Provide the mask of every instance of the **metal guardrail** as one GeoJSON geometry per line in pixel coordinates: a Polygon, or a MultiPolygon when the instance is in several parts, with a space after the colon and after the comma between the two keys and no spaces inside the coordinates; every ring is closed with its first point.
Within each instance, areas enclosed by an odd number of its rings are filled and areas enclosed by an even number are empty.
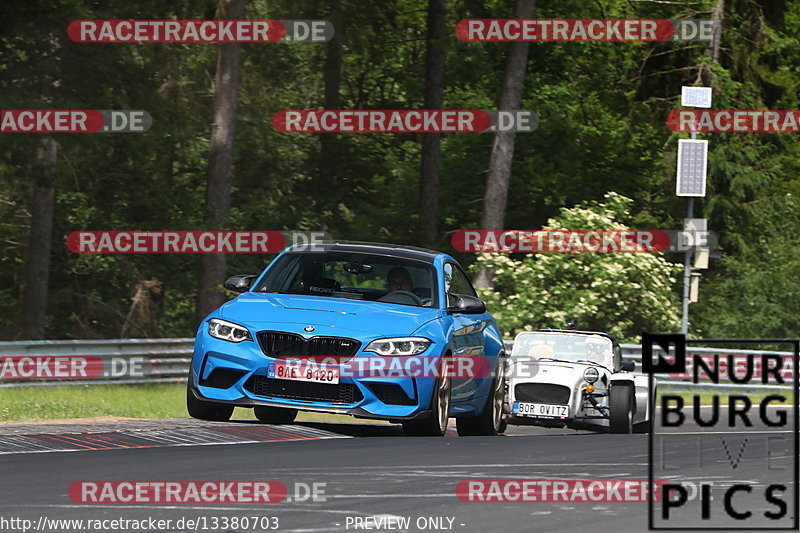
{"type": "MultiPolygon", "coordinates": [[[[194,338],[172,338],[166,339],[61,340],[0,342],[0,388],[30,386],[172,383],[185,381],[194,345],[194,338]],[[117,376],[109,375],[91,379],[4,379],[2,361],[8,357],[75,357],[98,358],[107,367],[113,365],[112,361],[136,361],[140,370],[133,375],[127,374],[117,376]]],[[[674,388],[689,388],[693,387],[710,388],[765,389],[790,388],[789,379],[785,385],[693,383],[689,380],[665,375],[658,375],[659,385],[674,388]]],[[[716,353],[731,354],[735,356],[771,354],[791,358],[793,354],[788,352],[724,349],[687,347],[687,355],[710,355],[716,353]]],[[[640,345],[621,344],[623,357],[636,363],[636,374],[641,375],[642,354],[640,345]]],[[[505,340],[506,353],[511,353],[513,340],[505,340]]],[[[792,368],[792,372],[799,370],[792,368]]]]}
{"type": "Polygon", "coordinates": [[[152,383],[171,383],[184,381],[187,375],[194,345],[194,338],[169,338],[162,339],[64,340],[28,341],[0,342],[0,388],[28,386],[141,384],[152,383]],[[83,357],[100,359],[105,367],[104,372],[110,375],[92,379],[3,379],[2,360],[7,357],[27,357],[83,357]],[[137,368],[132,376],[130,372],[115,377],[112,366],[114,361],[124,361],[128,364],[135,363],[137,368]]]}

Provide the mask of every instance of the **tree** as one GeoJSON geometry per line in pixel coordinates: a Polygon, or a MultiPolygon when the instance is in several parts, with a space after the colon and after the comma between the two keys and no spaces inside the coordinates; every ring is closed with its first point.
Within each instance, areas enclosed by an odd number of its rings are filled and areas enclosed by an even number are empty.
{"type": "MultiPolygon", "coordinates": [[[[474,269],[485,269],[494,276],[495,287],[478,290],[506,336],[512,336],[521,331],[547,327],[560,328],[575,320],[579,329],[611,332],[622,339],[633,341],[644,331],[670,331],[679,328],[680,321],[675,282],[681,267],[666,260],[660,253],[554,253],[526,254],[519,260],[504,254],[480,254],[474,269]]],[[[624,230],[629,228],[622,222],[630,218],[631,199],[612,192],[605,195],[605,202],[586,202],[572,208],[564,208],[542,229],[549,230],[582,230],[591,229],[624,230]]]]}
{"type": "MultiPolygon", "coordinates": [[[[233,176],[233,162],[236,114],[240,73],[241,43],[219,43],[214,90],[214,116],[208,161],[208,176],[206,190],[206,223],[208,228],[223,228],[228,224],[231,201],[231,191],[233,176]]],[[[197,320],[202,320],[206,315],[225,301],[224,293],[219,288],[225,275],[226,259],[225,254],[201,254],[196,310],[197,320]]],[[[219,0],[218,7],[221,19],[230,20],[243,20],[245,0],[219,0]]]]}
{"type": "MultiPolygon", "coordinates": [[[[441,133],[421,133],[420,209],[420,225],[422,245],[435,249],[439,240],[438,230],[439,218],[439,191],[441,156],[441,133]]],[[[429,0],[428,4],[425,67],[424,109],[442,109],[444,94],[444,72],[445,68],[444,47],[446,0],[429,0]]]]}
{"type": "Polygon", "coordinates": [[[34,169],[34,193],[31,205],[26,268],[27,276],[23,302],[24,319],[23,323],[25,339],[45,339],[46,313],[48,298],[48,288],[50,269],[50,256],[53,221],[54,193],[53,175],[57,159],[58,145],[51,137],[44,137],[38,147],[34,169]]]}
{"type": "MultiPolygon", "coordinates": [[[[481,228],[486,229],[502,229],[504,224],[512,162],[514,154],[515,131],[497,131],[494,136],[485,190],[481,228]]],[[[499,110],[516,110],[520,108],[528,56],[529,42],[522,41],[509,44],[500,102],[499,110]]],[[[535,5],[534,0],[517,0],[515,18],[532,18],[535,5]]],[[[491,279],[486,271],[480,270],[476,276],[475,283],[478,287],[491,287],[491,279]]]]}

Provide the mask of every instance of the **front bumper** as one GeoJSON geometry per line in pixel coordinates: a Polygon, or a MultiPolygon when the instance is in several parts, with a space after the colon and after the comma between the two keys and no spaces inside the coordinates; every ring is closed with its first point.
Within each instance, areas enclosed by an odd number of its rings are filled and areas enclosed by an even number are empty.
{"type": "Polygon", "coordinates": [[[509,407],[506,419],[508,424],[517,425],[577,425],[608,426],[607,390],[601,390],[591,393],[585,392],[582,381],[573,382],[569,381],[558,382],[529,380],[531,379],[512,379],[508,385],[507,401],[509,407]],[[566,405],[568,409],[568,414],[566,418],[525,416],[513,414],[511,407],[518,401],[522,402],[566,405]],[[518,397],[516,389],[517,385],[534,386],[538,385],[547,386],[558,385],[569,390],[569,396],[566,401],[558,400],[551,401],[546,398],[532,400],[532,399],[518,397]]]}
{"type": "MultiPolygon", "coordinates": [[[[353,394],[338,396],[335,401],[325,401],[299,396],[294,397],[285,391],[312,388],[300,386],[309,382],[289,382],[266,377],[268,363],[282,361],[265,355],[256,341],[233,343],[211,337],[201,329],[196,340],[189,379],[189,389],[198,399],[242,407],[266,406],[298,409],[299,410],[351,415],[356,417],[394,421],[412,420],[426,416],[429,412],[435,379],[427,377],[341,377],[339,385],[352,390],[353,394]],[[262,385],[269,381],[271,386],[279,381],[288,387],[282,387],[280,396],[270,395],[262,385]],[[208,379],[221,374],[231,376],[223,384],[208,379]],[[385,393],[388,388],[392,394],[385,393]]],[[[374,355],[358,352],[357,357],[370,357],[374,355]]],[[[428,349],[433,353],[437,353],[435,344],[428,349]]],[[[327,388],[337,386],[325,384],[327,388]]]]}

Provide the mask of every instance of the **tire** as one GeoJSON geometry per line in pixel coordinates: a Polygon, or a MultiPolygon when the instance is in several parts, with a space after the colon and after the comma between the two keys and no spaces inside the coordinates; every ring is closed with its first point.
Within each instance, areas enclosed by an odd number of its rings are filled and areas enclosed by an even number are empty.
{"type": "Polygon", "coordinates": [[[406,436],[444,436],[446,432],[449,418],[451,391],[451,381],[449,377],[440,377],[436,381],[430,404],[430,411],[429,415],[422,419],[403,422],[403,428],[406,436]]]}
{"type": "Polygon", "coordinates": [[[187,395],[186,399],[187,411],[191,417],[203,420],[214,421],[228,421],[232,416],[234,409],[233,405],[204,401],[196,398],[187,385],[187,395]]]}
{"type": "Polygon", "coordinates": [[[610,432],[617,434],[628,434],[632,433],[633,425],[633,396],[631,387],[624,385],[612,385],[609,390],[610,418],[610,432]]]}
{"type": "Polygon", "coordinates": [[[298,413],[297,409],[273,407],[269,406],[256,406],[254,409],[254,414],[259,421],[271,424],[291,424],[295,419],[298,413]]]}
{"type": "Polygon", "coordinates": [[[491,436],[496,435],[505,431],[507,425],[503,416],[503,405],[505,397],[505,379],[501,372],[498,372],[492,383],[492,387],[490,393],[480,414],[475,417],[464,417],[456,419],[458,436],[491,436]]]}

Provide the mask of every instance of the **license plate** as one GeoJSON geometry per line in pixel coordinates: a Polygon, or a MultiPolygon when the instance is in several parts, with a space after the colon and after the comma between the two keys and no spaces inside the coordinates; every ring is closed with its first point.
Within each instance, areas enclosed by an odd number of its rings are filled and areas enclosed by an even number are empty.
{"type": "Polygon", "coordinates": [[[568,406],[564,405],[540,404],[536,403],[514,402],[512,412],[522,416],[546,418],[568,418],[568,406]]]}
{"type": "Polygon", "coordinates": [[[339,384],[339,369],[323,365],[299,363],[269,363],[267,370],[267,377],[271,378],[322,383],[335,384],[339,384]]]}

